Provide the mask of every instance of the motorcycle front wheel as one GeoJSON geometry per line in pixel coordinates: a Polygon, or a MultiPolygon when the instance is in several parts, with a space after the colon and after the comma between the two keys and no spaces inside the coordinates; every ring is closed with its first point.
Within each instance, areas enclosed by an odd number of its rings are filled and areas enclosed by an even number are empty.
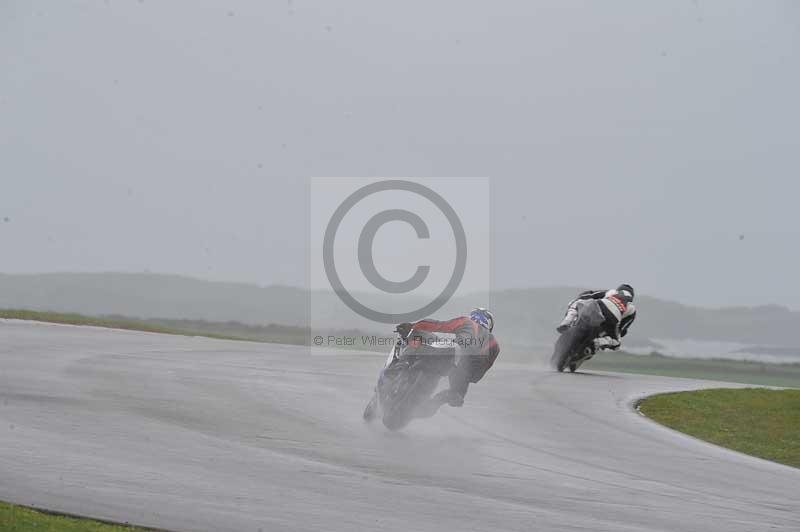
{"type": "Polygon", "coordinates": [[[435,389],[439,380],[439,376],[428,375],[423,369],[411,366],[403,368],[389,383],[385,383],[390,389],[384,389],[381,398],[381,406],[383,413],[382,421],[385,427],[392,431],[400,430],[409,424],[413,418],[415,410],[423,400],[428,399],[435,389]]]}
{"type": "Polygon", "coordinates": [[[592,337],[592,328],[588,320],[581,317],[576,324],[560,335],[556,342],[553,354],[551,358],[551,363],[558,372],[563,372],[568,366],[570,371],[574,372],[580,364],[576,362],[574,370],[571,366],[573,361],[577,362],[578,353],[582,351],[581,347],[587,339],[592,337]]]}

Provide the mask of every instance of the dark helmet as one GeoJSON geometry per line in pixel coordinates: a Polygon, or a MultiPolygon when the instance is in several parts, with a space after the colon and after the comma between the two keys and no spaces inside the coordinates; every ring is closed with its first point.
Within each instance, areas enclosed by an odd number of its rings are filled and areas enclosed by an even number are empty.
{"type": "Polygon", "coordinates": [[[478,307],[474,309],[470,312],[470,319],[492,332],[495,322],[493,314],[489,310],[485,308],[478,307]]]}
{"type": "Polygon", "coordinates": [[[620,295],[627,296],[627,297],[631,303],[635,296],[633,287],[628,284],[621,284],[616,290],[620,295]]]}

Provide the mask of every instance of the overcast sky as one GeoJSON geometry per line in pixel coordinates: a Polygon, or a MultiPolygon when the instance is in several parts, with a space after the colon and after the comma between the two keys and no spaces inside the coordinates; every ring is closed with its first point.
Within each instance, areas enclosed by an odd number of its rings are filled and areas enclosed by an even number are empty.
{"type": "MultiPolygon", "coordinates": [[[[797,209],[800,190],[800,1],[544,2],[530,1],[317,1],[223,2],[175,1],[37,2],[4,0],[0,10],[0,272],[99,271],[150,271],[265,284],[306,284],[310,176],[490,176],[495,288],[556,285],[606,286],[629,281],[642,293],[706,306],[775,303],[800,309],[800,227],[797,209]]],[[[470,192],[456,187],[449,200],[470,192]]]]}

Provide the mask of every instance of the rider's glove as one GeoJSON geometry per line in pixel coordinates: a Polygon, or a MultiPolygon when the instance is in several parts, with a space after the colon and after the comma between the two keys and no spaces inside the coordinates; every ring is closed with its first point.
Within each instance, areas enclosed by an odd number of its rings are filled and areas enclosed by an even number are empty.
{"type": "Polygon", "coordinates": [[[405,322],[398,325],[395,330],[405,341],[413,328],[413,324],[411,323],[405,322]]]}

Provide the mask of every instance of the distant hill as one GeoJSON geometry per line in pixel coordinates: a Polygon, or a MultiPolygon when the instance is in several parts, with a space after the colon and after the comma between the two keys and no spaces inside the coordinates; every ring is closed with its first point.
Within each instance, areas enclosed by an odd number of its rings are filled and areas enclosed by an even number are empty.
{"type": "Polygon", "coordinates": [[[213,321],[233,320],[253,324],[273,323],[288,324],[302,324],[307,321],[306,304],[307,296],[304,290],[288,287],[261,287],[249,284],[212,282],[174,275],[102,273],[59,273],[53,274],[19,275],[0,274],[0,308],[18,308],[62,312],[77,312],[89,315],[102,315],[115,314],[141,318],[202,319],[213,321]]]}
{"type": "MultiPolygon", "coordinates": [[[[237,321],[248,324],[307,325],[312,315],[312,327],[355,328],[376,331],[376,326],[364,320],[353,320],[350,312],[343,312],[341,302],[331,293],[309,293],[303,289],[279,286],[263,287],[249,284],[213,282],[173,275],[101,273],[60,273],[31,275],[0,274],[0,307],[62,312],[77,312],[94,316],[115,314],[134,317],[220,321],[237,321]]],[[[797,347],[800,343],[794,332],[800,330],[800,313],[775,305],[752,308],[705,309],[644,296],[636,298],[640,314],[627,345],[645,347],[655,338],[707,341],[737,342],[752,345],[797,347]]],[[[575,286],[497,291],[489,297],[477,295],[456,297],[437,313],[437,317],[460,314],[477,305],[491,305],[499,319],[498,332],[504,340],[520,345],[550,343],[554,337],[553,328],[560,318],[566,304],[580,289],[575,286]]],[[[414,301],[397,301],[364,296],[369,299],[408,305],[414,301]]]]}

